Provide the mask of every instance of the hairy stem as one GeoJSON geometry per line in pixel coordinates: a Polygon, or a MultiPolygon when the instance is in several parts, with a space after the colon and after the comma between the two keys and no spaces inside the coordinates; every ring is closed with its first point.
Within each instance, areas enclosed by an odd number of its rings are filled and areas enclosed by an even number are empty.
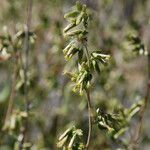
{"type": "Polygon", "coordinates": [[[91,137],[92,125],[92,112],[91,101],[90,94],[89,90],[86,90],[87,99],[88,109],[88,123],[89,127],[88,132],[88,136],[86,144],[86,150],[90,149],[89,148],[90,141],[91,137]]]}
{"type": "Polygon", "coordinates": [[[23,145],[25,141],[25,138],[28,126],[28,121],[29,109],[29,105],[30,103],[28,97],[28,77],[27,73],[28,75],[29,58],[28,58],[30,46],[29,43],[29,34],[31,21],[32,11],[32,0],[28,0],[27,15],[27,19],[25,27],[25,37],[23,49],[25,53],[24,71],[24,98],[25,106],[25,110],[27,114],[27,118],[24,120],[24,124],[21,130],[20,138],[21,137],[19,140],[20,144],[19,145],[19,150],[22,150],[23,149],[23,145]]]}
{"type": "Polygon", "coordinates": [[[144,99],[144,103],[142,107],[141,108],[139,119],[138,126],[137,124],[137,129],[134,136],[135,136],[134,139],[133,143],[134,145],[133,146],[135,150],[136,148],[136,144],[137,146],[142,130],[144,116],[147,106],[150,95],[150,51],[147,57],[147,59],[148,65],[147,63],[148,71],[148,77],[147,86],[146,93],[144,99]]]}

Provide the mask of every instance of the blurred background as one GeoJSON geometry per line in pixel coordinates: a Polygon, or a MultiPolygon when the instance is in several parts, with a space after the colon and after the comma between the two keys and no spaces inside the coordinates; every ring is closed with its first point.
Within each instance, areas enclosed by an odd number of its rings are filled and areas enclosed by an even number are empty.
{"type": "MultiPolygon", "coordinates": [[[[29,92],[29,98],[31,105],[31,114],[27,133],[29,141],[31,145],[30,149],[35,150],[56,150],[56,143],[59,135],[71,124],[75,124],[84,131],[84,139],[86,139],[88,128],[87,104],[84,96],[80,96],[72,92],[71,87],[71,82],[67,77],[63,75],[64,69],[72,67],[75,64],[65,62],[62,51],[66,44],[66,41],[63,36],[62,32],[67,23],[64,18],[64,14],[75,4],[76,0],[33,0],[33,5],[31,25],[31,31],[36,34],[36,41],[31,45],[29,53],[29,77],[30,81],[29,92]]],[[[147,73],[147,64],[145,56],[138,56],[133,53],[127,44],[126,37],[128,33],[138,34],[149,51],[150,47],[150,0],[80,0],[88,6],[90,15],[89,32],[89,39],[88,43],[90,51],[101,49],[110,54],[112,58],[108,66],[102,67],[100,75],[95,74],[95,83],[93,84],[91,97],[92,101],[92,105],[95,109],[100,107],[104,111],[109,112],[113,112],[117,107],[122,106],[127,108],[144,97],[146,91],[147,73]]],[[[0,150],[14,150],[16,139],[18,135],[18,130],[2,130],[4,125],[9,100],[12,96],[12,87],[13,89],[13,107],[12,114],[24,109],[22,82],[20,65],[15,63],[15,59],[10,59],[4,62],[0,62],[0,145],[0,150]],[[15,67],[17,71],[15,72],[15,67]]],[[[10,35],[14,36],[18,31],[22,30],[27,18],[27,0],[4,0],[0,2],[0,35],[3,35],[6,28],[10,35]]],[[[113,142],[104,132],[99,130],[97,127],[93,127],[91,146],[91,150],[115,150],[123,147],[119,142],[113,142]]],[[[140,138],[139,150],[150,150],[150,112],[148,108],[145,114],[143,130],[142,134],[140,138]]],[[[125,136],[126,142],[129,143],[131,139],[131,135],[134,131],[138,118],[136,115],[130,125],[130,129],[125,136]]]]}

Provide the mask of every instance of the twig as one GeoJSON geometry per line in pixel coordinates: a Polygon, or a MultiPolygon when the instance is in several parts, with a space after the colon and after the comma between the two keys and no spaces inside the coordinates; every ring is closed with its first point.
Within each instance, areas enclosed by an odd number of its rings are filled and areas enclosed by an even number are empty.
{"type": "Polygon", "coordinates": [[[28,0],[27,15],[27,19],[25,27],[25,37],[23,49],[25,53],[25,57],[24,70],[24,98],[25,106],[25,110],[27,114],[27,118],[25,119],[24,126],[21,130],[21,132],[19,142],[20,142],[19,146],[19,150],[22,150],[23,149],[23,145],[24,143],[27,130],[28,126],[28,121],[29,107],[30,101],[29,103],[28,94],[28,72],[29,60],[28,58],[30,45],[29,44],[29,34],[31,22],[32,10],[32,0],[28,0]]]}
{"type": "Polygon", "coordinates": [[[91,101],[90,94],[89,90],[86,90],[87,99],[88,109],[88,121],[89,127],[88,132],[88,136],[86,144],[86,150],[90,149],[89,148],[90,141],[91,137],[92,125],[92,114],[91,116],[92,112],[91,101]]]}

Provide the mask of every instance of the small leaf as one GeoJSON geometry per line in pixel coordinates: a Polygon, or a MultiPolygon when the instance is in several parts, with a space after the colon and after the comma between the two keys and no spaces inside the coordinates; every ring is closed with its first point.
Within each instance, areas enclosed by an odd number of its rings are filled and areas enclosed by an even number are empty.
{"type": "Polygon", "coordinates": [[[76,3],[77,10],[80,11],[82,10],[82,5],[78,0],[76,3]]]}
{"type": "Polygon", "coordinates": [[[63,147],[68,138],[68,136],[65,136],[64,138],[60,140],[57,144],[58,149],[59,148],[63,147]]]}
{"type": "Polygon", "coordinates": [[[76,136],[76,134],[74,134],[69,143],[68,148],[72,148],[74,140],[75,140],[76,136]]]}
{"type": "Polygon", "coordinates": [[[71,23],[68,25],[67,26],[64,30],[65,33],[77,25],[75,23],[71,23]]]}
{"type": "Polygon", "coordinates": [[[83,18],[84,13],[82,11],[78,17],[77,17],[76,21],[76,25],[79,25],[83,18]]]}
{"type": "Polygon", "coordinates": [[[84,30],[85,31],[81,30],[73,30],[75,31],[71,31],[65,34],[65,36],[73,36],[81,34],[85,35],[84,34],[88,32],[84,30]]]}
{"type": "Polygon", "coordinates": [[[80,12],[75,10],[70,12],[66,14],[65,14],[64,18],[74,18],[78,16],[80,12]]]}
{"type": "Polygon", "coordinates": [[[59,138],[59,140],[62,140],[65,136],[71,132],[74,127],[71,127],[65,131],[59,138]]]}

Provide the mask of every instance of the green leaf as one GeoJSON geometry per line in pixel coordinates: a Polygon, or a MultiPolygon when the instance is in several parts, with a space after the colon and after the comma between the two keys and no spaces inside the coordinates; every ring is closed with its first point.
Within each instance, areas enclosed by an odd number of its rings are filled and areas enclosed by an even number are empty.
{"type": "Polygon", "coordinates": [[[69,12],[66,14],[65,14],[64,18],[74,18],[78,16],[80,12],[75,10],[74,10],[70,12],[69,12]]]}
{"type": "Polygon", "coordinates": [[[71,127],[67,129],[59,138],[59,140],[61,140],[68,134],[72,131],[74,127],[71,127]]]}
{"type": "Polygon", "coordinates": [[[75,140],[76,136],[76,134],[74,134],[69,143],[68,148],[72,148],[74,140],[75,140]]]}
{"type": "Polygon", "coordinates": [[[84,14],[84,12],[81,12],[79,16],[77,17],[76,21],[76,25],[79,25],[83,18],[84,14]]]}
{"type": "Polygon", "coordinates": [[[67,33],[63,34],[66,36],[75,36],[81,34],[83,35],[81,36],[83,36],[88,33],[86,30],[82,30],[76,29],[78,30],[71,31],[67,33]]]}
{"type": "Polygon", "coordinates": [[[78,0],[76,3],[77,10],[80,11],[82,10],[82,5],[78,0]]]}
{"type": "Polygon", "coordinates": [[[65,136],[64,138],[60,140],[57,144],[57,147],[60,148],[64,146],[68,138],[68,136],[65,136]]]}
{"type": "Polygon", "coordinates": [[[65,33],[76,26],[76,24],[75,23],[71,23],[68,25],[67,26],[64,30],[65,33]]]}

